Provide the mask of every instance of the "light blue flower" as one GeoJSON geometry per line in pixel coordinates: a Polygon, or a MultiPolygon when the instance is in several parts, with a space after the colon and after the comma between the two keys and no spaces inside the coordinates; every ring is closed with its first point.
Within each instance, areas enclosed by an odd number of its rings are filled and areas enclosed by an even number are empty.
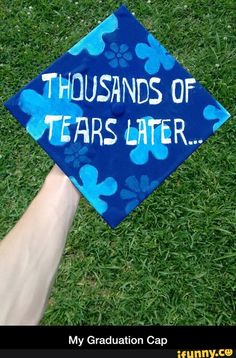
{"type": "Polygon", "coordinates": [[[149,178],[147,175],[143,175],[140,177],[140,181],[139,182],[135,176],[130,176],[126,179],[125,183],[128,188],[129,189],[122,189],[120,193],[120,197],[124,200],[128,200],[129,201],[126,206],[125,209],[126,214],[127,214],[131,211],[142,201],[157,187],[159,183],[158,181],[154,181],[150,182],[149,178]]]}
{"type": "MultiPolygon", "coordinates": [[[[149,153],[151,152],[155,158],[159,160],[165,160],[168,156],[168,147],[161,142],[161,125],[158,125],[154,130],[154,144],[152,144],[151,137],[152,136],[151,131],[151,127],[147,125],[147,144],[140,140],[139,144],[130,152],[130,158],[133,163],[139,165],[143,165],[147,163],[149,159],[149,153]]],[[[139,133],[138,129],[134,127],[130,127],[129,134],[127,129],[124,136],[127,141],[127,135],[129,140],[137,140],[138,142],[139,133]]],[[[171,135],[171,131],[169,127],[165,129],[164,134],[165,138],[169,138],[171,135]]],[[[143,117],[146,121],[153,117],[143,117]]]]}
{"type": "Polygon", "coordinates": [[[140,59],[147,59],[144,67],[147,73],[151,74],[155,74],[159,71],[161,64],[165,70],[170,70],[174,67],[175,61],[175,60],[159,42],[150,34],[149,34],[147,39],[149,44],[149,45],[145,43],[138,43],[135,48],[136,54],[140,59]]]}
{"type": "Polygon", "coordinates": [[[117,43],[113,42],[110,46],[110,51],[107,51],[104,53],[106,58],[111,61],[108,62],[111,67],[116,68],[120,66],[121,67],[128,67],[128,61],[131,61],[133,57],[131,52],[127,50],[130,48],[125,44],[121,44],[120,47],[117,43]]]}
{"type": "Polygon", "coordinates": [[[218,120],[213,126],[213,132],[215,132],[230,116],[229,112],[218,102],[217,101],[218,109],[216,106],[210,105],[206,106],[204,109],[203,113],[204,117],[208,120],[218,120]]]}
{"type": "Polygon", "coordinates": [[[65,148],[64,152],[65,156],[65,162],[73,164],[74,169],[75,168],[79,168],[82,164],[86,164],[91,162],[91,159],[87,157],[88,149],[88,147],[87,146],[83,146],[82,144],[78,142],[79,143],[71,143],[69,147],[65,148]]]}
{"type": "Polygon", "coordinates": [[[68,51],[70,54],[75,56],[80,54],[83,50],[87,50],[88,53],[93,56],[97,56],[99,55],[104,51],[105,47],[105,43],[103,39],[103,35],[111,33],[114,32],[118,27],[118,21],[117,17],[113,14],[112,14],[94,29],[87,35],[76,44],[68,51]]]}
{"type": "MultiPolygon", "coordinates": [[[[80,117],[82,115],[82,111],[78,104],[70,102],[70,101],[65,94],[61,99],[58,97],[59,89],[59,78],[54,78],[52,84],[51,98],[48,98],[49,85],[48,82],[44,85],[43,95],[31,89],[27,89],[22,91],[19,98],[18,104],[22,111],[28,114],[30,118],[27,123],[26,129],[31,135],[35,140],[39,140],[43,135],[47,128],[49,130],[49,124],[46,124],[44,120],[46,115],[69,115],[72,117],[71,123],[75,123],[76,117],[80,117]]],[[[61,142],[61,137],[62,121],[53,121],[53,127],[52,136],[49,140],[51,144],[57,146],[64,145],[67,143],[61,142]]],[[[69,128],[65,126],[63,133],[65,135],[69,135],[69,128]]],[[[67,86],[68,82],[67,79],[62,78],[62,84],[67,86]]]]}
{"type": "Polygon", "coordinates": [[[87,164],[82,166],[79,172],[79,175],[83,185],[79,185],[78,181],[72,176],[70,176],[70,180],[95,208],[100,215],[107,211],[108,205],[106,201],[100,198],[100,196],[110,196],[114,194],[117,190],[117,183],[115,179],[111,177],[107,177],[103,182],[97,183],[98,179],[98,172],[97,168],[91,165],[87,164]]]}

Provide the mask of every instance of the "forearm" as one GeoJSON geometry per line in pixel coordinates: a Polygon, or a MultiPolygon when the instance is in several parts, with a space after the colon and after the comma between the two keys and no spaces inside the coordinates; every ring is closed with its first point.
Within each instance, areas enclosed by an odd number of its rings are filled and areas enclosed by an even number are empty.
{"type": "Polygon", "coordinates": [[[16,225],[0,244],[0,324],[37,324],[41,318],[60,260],[65,245],[66,237],[72,222],[80,197],[78,192],[74,187],[66,176],[58,169],[54,167],[46,179],[42,188],[30,205],[25,213],[16,225]]]}

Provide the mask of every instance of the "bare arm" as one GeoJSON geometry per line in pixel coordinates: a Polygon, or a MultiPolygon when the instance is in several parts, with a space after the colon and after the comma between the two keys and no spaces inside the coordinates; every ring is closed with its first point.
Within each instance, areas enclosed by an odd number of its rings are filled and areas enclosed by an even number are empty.
{"type": "Polygon", "coordinates": [[[50,291],[60,260],[64,247],[67,235],[69,230],[80,198],[80,194],[74,187],[67,177],[63,174],[57,166],[54,166],[45,181],[41,189],[17,224],[0,243],[0,324],[7,324],[11,325],[22,324],[37,324],[40,320],[45,308],[50,291]]]}

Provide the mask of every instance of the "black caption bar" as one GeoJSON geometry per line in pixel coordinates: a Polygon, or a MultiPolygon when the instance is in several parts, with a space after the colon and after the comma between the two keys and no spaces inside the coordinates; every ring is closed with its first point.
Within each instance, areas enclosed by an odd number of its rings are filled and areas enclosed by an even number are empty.
{"type": "MultiPolygon", "coordinates": [[[[76,350],[87,349],[162,349],[190,350],[203,349],[219,350],[215,356],[224,357],[219,353],[224,351],[224,356],[227,356],[227,349],[231,350],[236,348],[236,327],[214,327],[172,326],[122,326],[118,327],[112,326],[35,326],[0,326],[0,349],[72,349],[76,350]]],[[[179,354],[178,358],[187,358],[183,355],[179,354]]]]}

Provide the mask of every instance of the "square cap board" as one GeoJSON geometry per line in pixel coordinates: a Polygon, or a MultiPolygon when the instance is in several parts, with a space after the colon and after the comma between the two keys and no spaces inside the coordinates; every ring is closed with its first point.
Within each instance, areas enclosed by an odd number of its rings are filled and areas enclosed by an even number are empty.
{"type": "Polygon", "coordinates": [[[30,134],[66,174],[77,188],[111,227],[115,227],[156,188],[194,151],[228,119],[230,115],[168,52],[138,21],[123,5],[16,94],[4,104],[30,134]]]}

